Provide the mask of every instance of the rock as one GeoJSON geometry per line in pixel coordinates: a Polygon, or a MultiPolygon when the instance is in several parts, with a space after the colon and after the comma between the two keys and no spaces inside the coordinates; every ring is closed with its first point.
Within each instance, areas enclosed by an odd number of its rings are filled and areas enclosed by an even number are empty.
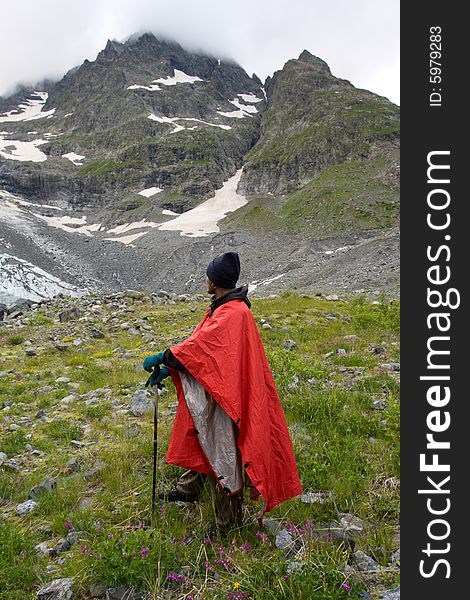
{"type": "Polygon", "coordinates": [[[45,558],[50,556],[53,550],[49,548],[46,542],[43,542],[33,547],[39,559],[40,558],[45,558]]]}
{"type": "Polygon", "coordinates": [[[343,348],[338,348],[336,354],[339,356],[347,356],[347,351],[343,348]]]}
{"type": "Polygon", "coordinates": [[[382,363],[379,368],[383,371],[388,372],[395,372],[400,371],[400,363],[382,363]]]}
{"type": "Polygon", "coordinates": [[[57,481],[52,478],[47,478],[46,480],[30,489],[28,494],[28,498],[32,500],[37,500],[39,496],[43,493],[47,492],[51,493],[56,491],[57,481]]]}
{"type": "Polygon", "coordinates": [[[379,355],[381,355],[385,353],[385,348],[382,346],[374,346],[371,351],[372,351],[372,353],[379,355]]]}
{"type": "Polygon", "coordinates": [[[4,452],[0,452],[0,467],[6,461],[7,457],[7,456],[4,452]]]}
{"type": "Polygon", "coordinates": [[[78,440],[71,440],[70,444],[75,447],[80,448],[84,447],[85,445],[85,443],[78,440]]]}
{"type": "Polygon", "coordinates": [[[353,568],[359,571],[364,572],[376,571],[380,569],[380,565],[373,559],[367,555],[362,551],[358,550],[352,555],[351,560],[351,564],[353,568]]]}
{"type": "Polygon", "coordinates": [[[359,591],[358,598],[360,598],[362,600],[373,600],[373,598],[367,591],[363,590],[360,593],[359,591]]]}
{"type": "Polygon", "coordinates": [[[273,518],[267,518],[263,520],[263,522],[264,526],[271,535],[276,536],[279,531],[282,527],[282,525],[280,522],[273,518]]]}
{"type": "Polygon", "coordinates": [[[140,291],[134,290],[126,290],[124,291],[124,295],[126,298],[135,299],[141,299],[144,297],[144,293],[140,291]]]}
{"type": "Polygon", "coordinates": [[[355,341],[359,339],[357,335],[353,334],[349,335],[345,335],[343,338],[344,341],[355,341]]]}
{"type": "Polygon", "coordinates": [[[292,536],[288,531],[287,529],[283,528],[277,534],[275,540],[275,546],[278,548],[283,549],[288,547],[292,545],[293,544],[293,540],[292,536]]]}
{"type": "Polygon", "coordinates": [[[38,600],[70,600],[74,595],[72,590],[73,578],[63,578],[54,580],[40,589],[37,593],[38,600]]]}
{"type": "Polygon", "coordinates": [[[71,381],[70,378],[63,376],[61,376],[55,380],[55,383],[69,383],[71,381]]]}
{"type": "Polygon", "coordinates": [[[393,565],[398,565],[400,562],[400,548],[399,548],[391,555],[390,562],[393,565]]]}
{"type": "Polygon", "coordinates": [[[87,532],[85,531],[80,531],[78,532],[72,531],[67,534],[66,539],[66,540],[69,544],[71,546],[78,544],[85,536],[86,538],[87,532]]]}
{"type": "Polygon", "coordinates": [[[77,506],[77,510],[81,511],[83,510],[87,510],[92,507],[94,503],[94,499],[91,497],[83,497],[79,502],[77,506]]]}
{"type": "Polygon", "coordinates": [[[94,585],[90,586],[89,590],[89,594],[91,598],[104,598],[106,597],[107,585],[104,583],[99,583],[94,585]]]}
{"type": "Polygon", "coordinates": [[[335,294],[332,294],[325,296],[325,299],[329,301],[337,301],[339,300],[339,296],[335,294]]]}
{"type": "Polygon", "coordinates": [[[262,323],[262,329],[267,330],[272,330],[272,326],[268,323],[264,323],[263,325],[262,323]]]}
{"type": "Polygon", "coordinates": [[[56,342],[53,347],[61,352],[67,350],[69,346],[68,344],[61,342],[56,342]]]}
{"type": "Polygon", "coordinates": [[[304,565],[302,562],[297,561],[293,561],[288,564],[287,569],[287,575],[291,575],[293,573],[298,573],[302,572],[304,565]]]}
{"type": "Polygon", "coordinates": [[[373,408],[377,410],[385,410],[387,407],[387,403],[383,400],[377,400],[373,402],[373,408]]]}
{"type": "Polygon", "coordinates": [[[65,552],[69,550],[71,546],[70,542],[67,539],[63,538],[58,541],[57,545],[52,548],[51,553],[51,554],[56,555],[65,552]]]}
{"type": "Polygon", "coordinates": [[[400,600],[400,586],[398,586],[398,587],[391,590],[386,591],[380,598],[382,600],[400,600]]]}
{"type": "Polygon", "coordinates": [[[143,593],[135,592],[133,588],[129,588],[127,585],[123,585],[116,588],[110,588],[106,590],[106,600],[144,600],[144,596],[143,593]]]}
{"type": "Polygon", "coordinates": [[[75,458],[70,459],[65,466],[65,467],[69,473],[79,472],[81,466],[79,461],[75,458]]]}
{"type": "Polygon", "coordinates": [[[101,331],[97,329],[91,329],[90,332],[91,337],[95,338],[96,339],[103,339],[105,338],[105,334],[101,331]]]}
{"type": "Polygon", "coordinates": [[[316,503],[324,503],[327,498],[331,495],[326,492],[304,492],[300,498],[301,502],[309,504],[316,503]]]}
{"type": "Polygon", "coordinates": [[[34,348],[30,347],[25,350],[25,354],[30,357],[37,356],[37,352],[34,348]]]}
{"type": "Polygon", "coordinates": [[[83,310],[78,307],[71,307],[60,312],[58,316],[59,316],[59,321],[62,323],[66,322],[73,321],[83,316],[83,310]]]}
{"type": "Polygon", "coordinates": [[[33,512],[38,505],[38,503],[33,500],[28,500],[16,506],[16,513],[20,516],[24,516],[33,512]]]}
{"type": "Polygon", "coordinates": [[[289,338],[285,344],[284,344],[283,348],[288,351],[293,349],[297,345],[296,342],[290,339],[289,338]]]}
{"type": "Polygon", "coordinates": [[[125,426],[124,431],[124,435],[125,439],[129,439],[137,437],[140,435],[141,429],[140,425],[136,424],[131,424],[133,425],[125,426]]]}
{"type": "Polygon", "coordinates": [[[110,369],[112,366],[112,365],[111,361],[104,360],[102,359],[98,359],[95,364],[99,367],[102,367],[110,369]]]}
{"type": "Polygon", "coordinates": [[[128,334],[134,336],[140,335],[141,333],[142,332],[138,329],[133,327],[129,327],[127,331],[128,334]]]}
{"type": "Polygon", "coordinates": [[[343,513],[341,516],[340,522],[345,531],[349,533],[359,533],[363,531],[364,527],[363,521],[358,517],[350,513],[343,513]]]}
{"type": "Polygon", "coordinates": [[[147,390],[139,390],[133,395],[130,410],[133,415],[137,417],[141,416],[145,413],[153,410],[154,406],[153,400],[147,390]]]}

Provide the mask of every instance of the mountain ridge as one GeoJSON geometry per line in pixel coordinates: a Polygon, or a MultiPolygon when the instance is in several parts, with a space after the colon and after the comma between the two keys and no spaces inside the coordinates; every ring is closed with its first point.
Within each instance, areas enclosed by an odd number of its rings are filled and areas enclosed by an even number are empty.
{"type": "MultiPolygon", "coordinates": [[[[0,102],[0,196],[4,212],[20,209],[20,217],[42,242],[36,257],[19,251],[16,255],[49,264],[53,257],[46,247],[64,248],[64,280],[71,283],[86,279],[88,288],[140,287],[145,284],[145,269],[135,268],[148,255],[152,262],[178,260],[178,265],[160,269],[155,285],[171,283],[176,291],[185,291],[185,284],[203,264],[208,253],[239,245],[252,269],[252,279],[272,280],[276,268],[291,270],[292,274],[272,281],[271,288],[315,286],[310,273],[317,273],[319,283],[331,265],[330,248],[341,247],[340,239],[379,241],[391,231],[398,241],[399,185],[399,110],[392,102],[333,76],[326,62],[305,50],[262,82],[233,61],[190,52],[175,42],[158,39],[149,32],[121,43],[110,39],[96,58],[68,71],[58,82],[47,84],[48,90],[26,90],[0,102]],[[237,201],[211,229],[204,225],[189,235],[164,225],[182,215],[215,197],[236,173],[241,173],[237,191],[244,204],[237,201]],[[118,272],[114,282],[96,262],[96,251],[114,273],[116,261],[134,274],[131,278],[118,272]],[[297,260],[284,260],[280,234],[292,255],[311,249],[304,266],[297,260]]],[[[397,243],[388,248],[396,279],[380,281],[381,269],[364,282],[358,273],[354,284],[354,262],[341,261],[340,273],[329,286],[397,290],[397,243]]],[[[9,235],[0,235],[0,250],[8,254],[19,243],[0,207],[0,220],[9,235]]]]}

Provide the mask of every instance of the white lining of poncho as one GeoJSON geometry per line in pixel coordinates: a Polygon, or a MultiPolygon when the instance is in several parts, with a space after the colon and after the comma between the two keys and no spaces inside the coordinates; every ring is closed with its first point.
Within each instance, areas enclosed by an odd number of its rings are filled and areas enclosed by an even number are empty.
{"type": "Polygon", "coordinates": [[[236,427],[233,421],[222,408],[193,376],[188,371],[180,371],[180,377],[186,402],[198,434],[198,440],[204,453],[212,468],[220,485],[231,493],[238,491],[243,485],[241,463],[241,456],[236,443],[236,427]]]}

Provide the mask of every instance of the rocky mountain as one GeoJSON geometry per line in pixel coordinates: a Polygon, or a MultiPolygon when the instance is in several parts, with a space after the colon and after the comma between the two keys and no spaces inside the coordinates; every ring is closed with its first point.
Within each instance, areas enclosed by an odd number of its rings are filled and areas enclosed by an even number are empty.
{"type": "MultiPolygon", "coordinates": [[[[205,267],[211,255],[236,247],[243,259],[242,278],[263,292],[291,288],[325,290],[398,291],[399,133],[399,108],[386,99],[332,76],[327,63],[305,51],[263,83],[234,62],[189,52],[173,41],[160,40],[148,33],[121,43],[110,41],[93,62],[87,60],[57,82],[45,82],[35,89],[19,89],[11,98],[0,98],[0,253],[4,265],[21,265],[20,272],[40,268],[66,288],[113,291],[127,287],[189,292],[200,291],[205,267]]],[[[12,293],[11,279],[4,269],[4,295],[12,293]]]]}

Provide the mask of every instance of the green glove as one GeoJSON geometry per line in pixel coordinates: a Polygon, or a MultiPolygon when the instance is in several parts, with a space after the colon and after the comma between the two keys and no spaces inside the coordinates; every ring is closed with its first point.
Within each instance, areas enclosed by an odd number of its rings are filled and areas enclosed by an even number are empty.
{"type": "Polygon", "coordinates": [[[169,376],[169,371],[168,367],[164,366],[160,369],[160,371],[157,377],[155,374],[156,373],[152,373],[149,379],[149,385],[152,387],[161,383],[162,380],[169,376]]]}
{"type": "Polygon", "coordinates": [[[158,365],[162,364],[163,360],[164,352],[160,352],[160,353],[147,356],[144,360],[143,363],[143,368],[148,372],[152,372],[153,368],[158,365]]]}

